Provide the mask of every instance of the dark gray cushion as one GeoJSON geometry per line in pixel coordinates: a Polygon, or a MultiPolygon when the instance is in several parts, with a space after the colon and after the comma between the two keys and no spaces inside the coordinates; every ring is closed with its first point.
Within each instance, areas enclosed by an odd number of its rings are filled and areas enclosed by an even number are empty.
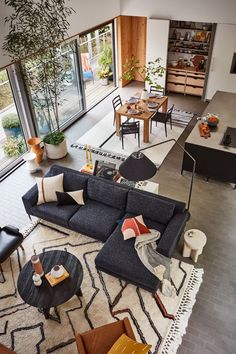
{"type": "Polygon", "coordinates": [[[97,256],[95,260],[96,267],[101,270],[107,273],[134,284],[154,293],[158,288],[160,283],[157,277],[152,274],[143,264],[140,260],[134,248],[135,238],[129,239],[124,242],[123,236],[120,230],[120,226],[118,226],[106,242],[101,250],[97,256]]]}
{"type": "Polygon", "coordinates": [[[84,191],[84,196],[86,199],[86,194],[87,182],[89,177],[86,175],[78,171],[74,171],[70,169],[61,166],[55,165],[51,167],[50,172],[51,175],[56,175],[62,173],[64,173],[63,185],[64,189],[65,192],[70,191],[74,191],[83,189],[84,191]]]}
{"type": "Polygon", "coordinates": [[[31,215],[33,215],[38,216],[38,217],[63,226],[68,227],[68,222],[71,217],[79,210],[80,206],[78,205],[71,205],[57,206],[57,202],[49,202],[51,203],[47,203],[32,207],[31,211],[31,215]]]}
{"type": "Polygon", "coordinates": [[[142,215],[149,219],[154,220],[161,223],[166,225],[172,217],[175,209],[175,204],[160,199],[156,196],[138,191],[134,191],[130,190],[128,194],[127,206],[126,207],[126,212],[138,215],[142,215]]]}
{"type": "Polygon", "coordinates": [[[100,240],[105,242],[112,232],[116,226],[117,219],[121,218],[123,214],[122,211],[111,207],[93,200],[88,199],[85,205],[81,207],[77,213],[73,216],[69,222],[70,228],[79,232],[100,240]]]}
{"type": "Polygon", "coordinates": [[[128,192],[127,188],[120,187],[117,183],[113,183],[109,182],[98,177],[96,178],[90,178],[88,182],[87,188],[87,192],[88,198],[96,201],[113,207],[122,210],[126,209],[125,208],[127,197],[128,192]]]}

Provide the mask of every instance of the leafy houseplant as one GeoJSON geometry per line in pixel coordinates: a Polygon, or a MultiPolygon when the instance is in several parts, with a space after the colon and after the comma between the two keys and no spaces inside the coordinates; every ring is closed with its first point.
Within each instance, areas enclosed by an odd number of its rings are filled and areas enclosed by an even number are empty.
{"type": "Polygon", "coordinates": [[[121,77],[121,78],[126,80],[128,81],[135,80],[136,76],[140,76],[143,81],[148,83],[150,85],[155,86],[158,90],[162,89],[162,87],[159,83],[158,85],[159,77],[160,79],[163,75],[166,69],[162,66],[161,67],[160,63],[162,59],[158,58],[153,61],[149,61],[146,65],[140,65],[140,60],[133,56],[131,58],[127,60],[127,62],[123,65],[124,71],[121,77]]]}
{"type": "Polygon", "coordinates": [[[20,123],[19,119],[17,115],[17,114],[12,113],[3,117],[1,123],[5,133],[7,137],[13,136],[17,136],[21,134],[20,123]]]}
{"type": "Polygon", "coordinates": [[[7,156],[12,157],[16,157],[22,155],[26,150],[25,144],[23,138],[19,137],[8,137],[3,147],[4,152],[7,156]]]}
{"type": "Polygon", "coordinates": [[[112,58],[112,49],[110,45],[106,45],[100,55],[98,60],[99,66],[98,75],[101,80],[101,84],[104,85],[108,85],[108,78],[113,75],[112,70],[111,72],[112,58]]]}
{"type": "Polygon", "coordinates": [[[3,48],[10,56],[14,62],[19,61],[22,72],[29,90],[33,98],[33,102],[36,112],[40,112],[40,120],[45,119],[48,129],[48,133],[44,138],[45,145],[47,154],[49,158],[59,158],[65,156],[67,152],[66,143],[64,134],[60,131],[58,106],[61,104],[61,95],[65,87],[66,75],[65,61],[60,53],[60,43],[65,40],[69,26],[67,19],[71,14],[73,9],[66,6],[66,0],[4,0],[6,5],[10,6],[12,14],[8,16],[5,20],[9,25],[9,33],[5,38],[3,48]],[[50,153],[51,144],[53,147],[53,154],[50,153]],[[58,153],[54,154],[55,150],[55,146],[58,153]],[[62,147],[61,152],[57,150],[62,147]]]}

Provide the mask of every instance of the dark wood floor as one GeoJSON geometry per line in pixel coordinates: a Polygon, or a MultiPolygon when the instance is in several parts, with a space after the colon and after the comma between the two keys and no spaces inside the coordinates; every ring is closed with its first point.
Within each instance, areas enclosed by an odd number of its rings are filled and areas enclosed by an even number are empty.
{"type": "MultiPolygon", "coordinates": [[[[196,266],[205,268],[204,280],[197,297],[189,323],[186,334],[183,338],[182,344],[179,348],[178,354],[214,354],[236,354],[236,225],[236,190],[232,189],[231,185],[211,180],[207,182],[200,176],[195,176],[191,208],[191,217],[186,228],[199,228],[206,233],[208,240],[203,252],[196,266]]],[[[34,184],[34,178],[26,173],[24,164],[12,175],[0,184],[0,225],[7,223],[23,226],[29,221],[21,203],[21,195],[28,190],[30,186],[34,184]]],[[[183,200],[187,199],[190,174],[186,172],[182,178],[180,172],[182,153],[176,145],[171,151],[162,165],[158,174],[153,178],[160,183],[160,194],[167,195],[177,199],[183,200]]],[[[74,142],[101,118],[111,111],[111,95],[103,103],[91,111],[82,119],[69,128],[66,133],[70,143],[74,142]]],[[[207,104],[194,97],[185,97],[181,95],[170,95],[170,104],[175,102],[176,108],[201,113],[207,104]]],[[[76,169],[81,162],[81,152],[75,149],[69,149],[69,156],[59,163],[76,169]]],[[[183,144],[195,122],[193,120],[178,140],[183,144]]],[[[181,259],[182,239],[174,256],[181,259]]],[[[125,99],[125,94],[133,93],[134,89],[132,86],[121,93],[125,99]]],[[[44,163],[43,168],[48,168],[48,164],[44,163]]],[[[183,258],[185,262],[189,260],[183,258]]]]}

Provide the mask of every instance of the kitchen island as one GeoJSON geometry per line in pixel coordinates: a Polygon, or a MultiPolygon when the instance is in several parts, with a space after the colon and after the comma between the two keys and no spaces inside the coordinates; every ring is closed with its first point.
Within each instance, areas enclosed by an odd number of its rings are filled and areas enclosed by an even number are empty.
{"type": "MultiPolygon", "coordinates": [[[[211,137],[206,139],[200,136],[198,122],[195,126],[185,142],[185,148],[196,160],[196,173],[202,174],[208,178],[214,178],[236,184],[236,147],[229,146],[227,147],[221,144],[223,138],[227,128],[230,127],[236,129],[236,94],[222,91],[217,91],[209,104],[203,113],[203,117],[210,113],[218,115],[220,120],[217,128],[211,129],[211,137]]],[[[184,154],[182,166],[182,170],[192,171],[192,162],[186,154],[184,154]]]]}

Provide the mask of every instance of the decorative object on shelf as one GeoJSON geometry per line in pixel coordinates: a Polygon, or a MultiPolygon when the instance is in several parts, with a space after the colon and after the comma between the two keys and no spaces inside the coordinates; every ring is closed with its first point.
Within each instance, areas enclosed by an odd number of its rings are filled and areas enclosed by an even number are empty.
{"type": "Polygon", "coordinates": [[[207,238],[205,234],[201,231],[196,229],[193,229],[186,231],[184,235],[184,241],[183,254],[182,252],[183,257],[191,257],[192,260],[196,263],[200,254],[202,254],[203,248],[207,242],[207,238]]]}
{"type": "Polygon", "coordinates": [[[65,1],[44,0],[38,1],[25,0],[20,7],[17,2],[5,0],[4,3],[8,6],[9,16],[5,18],[5,22],[8,24],[9,32],[6,36],[3,46],[3,50],[10,56],[13,62],[19,62],[20,67],[33,98],[33,104],[36,110],[41,111],[41,115],[46,122],[49,130],[47,134],[43,139],[48,157],[52,159],[62,158],[67,154],[67,150],[64,133],[60,132],[60,127],[59,106],[62,100],[62,94],[66,85],[66,76],[65,65],[73,65],[65,62],[59,54],[61,50],[59,43],[62,43],[66,39],[69,26],[68,18],[74,10],[70,7],[66,6],[65,1]],[[37,67],[37,70],[29,70],[29,69],[37,67]],[[53,145],[53,149],[50,149],[49,145],[53,145]]]}
{"type": "Polygon", "coordinates": [[[35,161],[36,155],[34,152],[30,152],[26,154],[23,157],[24,161],[26,162],[26,166],[27,170],[31,173],[35,173],[36,172],[40,169],[38,165],[35,161]]]}
{"type": "Polygon", "coordinates": [[[36,157],[35,158],[36,163],[40,164],[42,162],[43,156],[43,150],[40,145],[42,141],[41,138],[37,137],[34,137],[29,139],[28,138],[27,143],[30,148],[30,152],[33,153],[35,153],[36,157]]]}
{"type": "Polygon", "coordinates": [[[34,273],[32,279],[33,281],[35,286],[40,286],[42,284],[42,280],[40,275],[36,273],[34,273]]]}
{"type": "Polygon", "coordinates": [[[89,170],[93,170],[94,166],[92,160],[92,156],[91,147],[87,145],[86,146],[86,165],[85,165],[86,167],[85,168],[89,170]]]}
{"type": "Polygon", "coordinates": [[[35,272],[37,274],[41,277],[44,275],[44,271],[39,257],[38,255],[33,255],[31,258],[31,262],[35,272]]]}
{"type": "Polygon", "coordinates": [[[185,153],[185,154],[189,156],[193,163],[191,179],[187,205],[187,210],[189,210],[191,199],[193,180],[195,171],[196,161],[190,153],[175,139],[169,139],[158,143],[138,150],[138,151],[134,152],[120,165],[119,170],[120,175],[125,178],[131,181],[141,181],[146,180],[152,178],[156,174],[157,170],[156,166],[147,156],[142,153],[142,151],[149,149],[153,147],[168,143],[174,141],[185,153]]]}
{"type": "Polygon", "coordinates": [[[195,55],[191,60],[196,70],[202,70],[204,68],[205,62],[205,57],[202,55],[195,55]]]}
{"type": "Polygon", "coordinates": [[[134,56],[130,57],[123,66],[124,71],[121,77],[121,78],[126,80],[128,81],[135,80],[136,75],[139,75],[143,81],[148,83],[150,85],[154,86],[158,89],[163,89],[161,85],[157,84],[160,77],[162,77],[166,69],[162,66],[160,64],[162,60],[160,57],[159,57],[153,61],[149,61],[146,65],[140,65],[140,61],[134,56]]]}
{"type": "Polygon", "coordinates": [[[96,160],[95,162],[94,171],[93,175],[100,177],[110,180],[117,181],[120,177],[120,175],[117,169],[116,168],[116,164],[102,161],[100,160],[96,160]]]}

